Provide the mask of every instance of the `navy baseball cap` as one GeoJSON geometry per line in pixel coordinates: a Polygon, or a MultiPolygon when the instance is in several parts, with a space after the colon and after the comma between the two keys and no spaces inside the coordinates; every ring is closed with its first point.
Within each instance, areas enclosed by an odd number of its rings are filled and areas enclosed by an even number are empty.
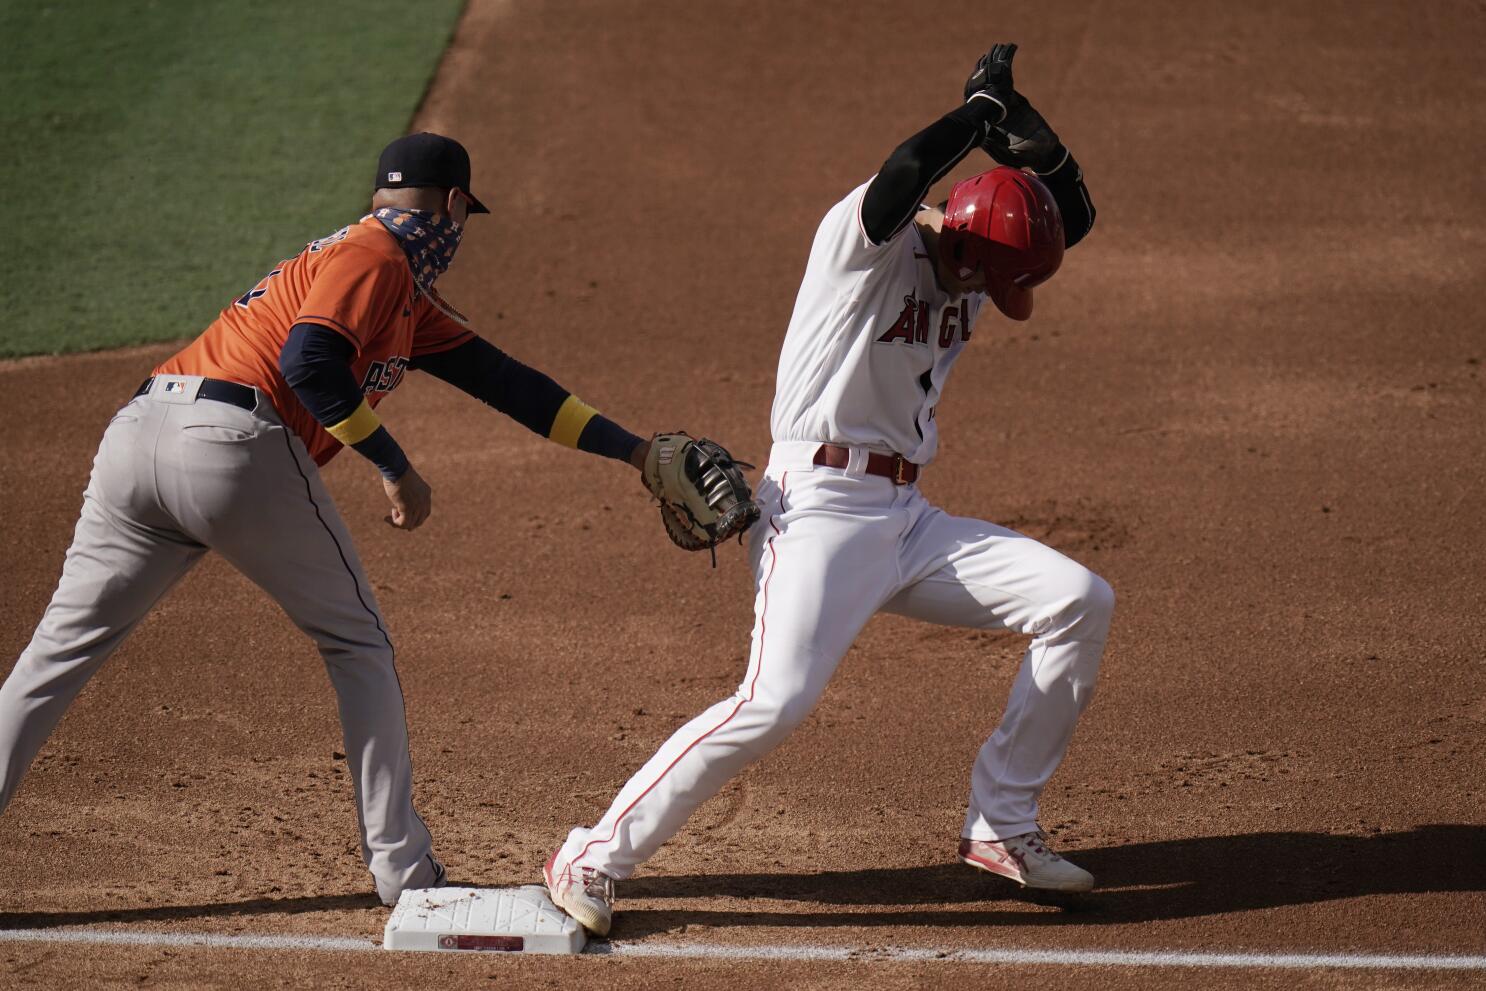
{"type": "Polygon", "coordinates": [[[386,146],[380,154],[374,189],[430,187],[457,188],[470,199],[469,213],[487,213],[491,212],[470,191],[471,164],[467,151],[457,140],[428,132],[420,132],[396,139],[386,146]]]}

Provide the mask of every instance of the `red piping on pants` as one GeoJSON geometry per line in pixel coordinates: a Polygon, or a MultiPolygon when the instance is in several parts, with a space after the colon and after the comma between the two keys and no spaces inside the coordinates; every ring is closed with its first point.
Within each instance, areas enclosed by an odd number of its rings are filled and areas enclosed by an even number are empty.
{"type": "Polygon", "coordinates": [[[758,678],[761,673],[764,659],[764,647],[767,627],[768,585],[777,566],[777,554],[773,548],[774,540],[781,534],[775,519],[783,513],[783,502],[788,474],[786,471],[780,480],[779,512],[771,517],[769,523],[774,532],[767,545],[771,558],[770,571],[763,584],[762,592],[764,602],[760,617],[759,655],[757,666],[746,697],[739,702],[723,721],[700,736],[685,748],[661,773],[616,819],[610,836],[604,840],[591,839],[570,863],[576,866],[596,843],[611,843],[617,834],[620,823],[647,794],[663,780],[670,770],[696,746],[729,723],[746,702],[752,701],[758,678]]]}

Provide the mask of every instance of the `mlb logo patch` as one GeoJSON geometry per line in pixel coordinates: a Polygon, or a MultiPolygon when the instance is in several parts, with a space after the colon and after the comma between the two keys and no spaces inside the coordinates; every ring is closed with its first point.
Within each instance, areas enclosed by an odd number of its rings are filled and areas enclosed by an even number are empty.
{"type": "Polygon", "coordinates": [[[403,177],[401,172],[398,171],[395,171],[387,173],[387,181],[392,182],[401,182],[403,177]]]}
{"type": "Polygon", "coordinates": [[[164,386],[164,392],[169,393],[184,393],[186,390],[186,382],[178,380],[168,380],[164,386]]]}

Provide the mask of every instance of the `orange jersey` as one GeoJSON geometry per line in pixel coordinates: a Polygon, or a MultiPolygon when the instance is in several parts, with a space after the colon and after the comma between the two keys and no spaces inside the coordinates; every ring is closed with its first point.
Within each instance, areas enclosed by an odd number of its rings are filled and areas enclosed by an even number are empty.
{"type": "Polygon", "coordinates": [[[375,406],[400,383],[410,360],[460,345],[475,335],[432,305],[425,295],[415,295],[411,269],[399,242],[371,216],[307,246],[298,256],[281,263],[251,290],[226,307],[195,341],[153,370],[155,375],[176,374],[200,375],[256,387],[270,398],[281,419],[302,441],[317,464],[326,464],[341,448],[298,399],[279,371],[279,355],[295,323],[317,324],[341,334],[357,348],[351,367],[369,405],[375,406]]]}

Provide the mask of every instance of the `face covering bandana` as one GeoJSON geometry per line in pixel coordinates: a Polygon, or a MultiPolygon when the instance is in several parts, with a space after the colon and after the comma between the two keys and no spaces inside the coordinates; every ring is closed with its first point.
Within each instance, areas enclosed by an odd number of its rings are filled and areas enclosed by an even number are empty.
{"type": "Polygon", "coordinates": [[[462,324],[467,324],[468,320],[445,301],[434,288],[434,282],[447,268],[460,242],[463,231],[462,227],[443,214],[422,210],[408,210],[385,207],[374,211],[373,215],[400,243],[408,259],[416,286],[441,310],[462,324]]]}

